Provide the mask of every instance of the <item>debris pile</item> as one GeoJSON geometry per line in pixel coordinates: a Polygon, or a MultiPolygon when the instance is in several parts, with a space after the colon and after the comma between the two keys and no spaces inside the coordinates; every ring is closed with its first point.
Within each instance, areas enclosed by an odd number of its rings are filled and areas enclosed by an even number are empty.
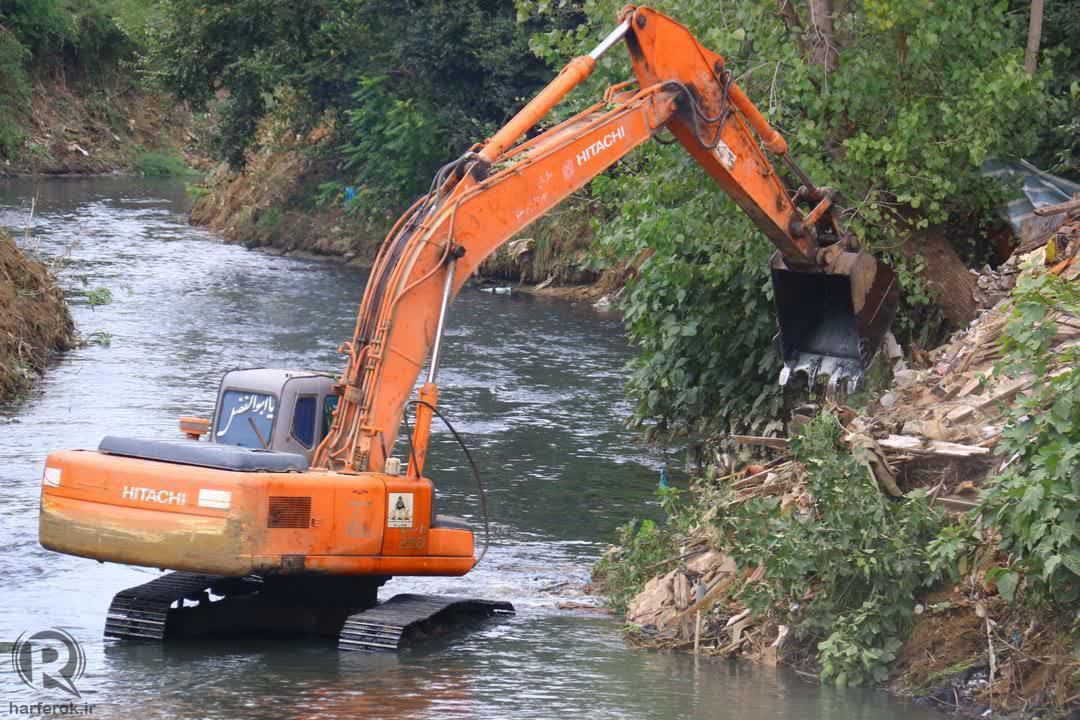
{"type": "MultiPolygon", "coordinates": [[[[1011,400],[1045,378],[1009,376],[995,368],[1000,356],[999,340],[1008,320],[1008,294],[1022,269],[1032,266],[1074,282],[1080,275],[1080,219],[1069,219],[1036,248],[1021,248],[997,270],[981,273],[978,285],[987,303],[993,303],[969,326],[933,352],[920,353],[906,361],[897,350],[892,352],[893,388],[869,402],[861,414],[842,406],[831,408],[846,430],[843,441],[884,493],[895,497],[916,488],[926,488],[931,502],[959,514],[976,507],[979,484],[1013,460],[993,454],[1003,429],[1002,409],[1011,400]]],[[[698,488],[704,510],[696,537],[687,538],[677,555],[658,565],[664,574],[651,579],[630,605],[626,618],[635,628],[631,638],[644,646],[691,650],[710,655],[744,655],[775,666],[788,636],[788,628],[773,621],[756,621],[736,599],[742,586],[760,579],[765,569],[739,571],[733,559],[709,544],[709,521],[729,507],[762,496],[780,497],[780,507],[811,516],[815,500],[808,491],[805,469],[788,452],[789,438],[732,435],[724,437],[716,451],[717,464],[728,473],[713,484],[723,489],[698,488]],[[747,448],[767,448],[773,459],[746,462],[747,448]],[[730,461],[741,454],[743,465],[730,461]]],[[[944,616],[976,624],[975,636],[985,645],[992,619],[1009,614],[1008,604],[976,583],[970,588],[949,588],[936,606],[928,598],[915,611],[927,615],[912,641],[932,642],[944,616]]],[[[965,692],[992,685],[1007,669],[979,666],[962,668],[946,678],[944,663],[937,680],[951,682],[961,675],[965,692]]],[[[1050,319],[1058,325],[1050,352],[1056,356],[1080,343],[1080,317],[1059,313],[1050,319]]],[[[797,409],[787,430],[793,435],[819,408],[809,406],[797,409]]],[[[1019,641],[1047,634],[1033,621],[1014,632],[1019,641]]],[[[918,666],[917,649],[902,655],[904,673],[918,666]]],[[[928,670],[918,680],[936,677],[928,670]]],[[[943,661],[956,655],[938,652],[943,661]]],[[[993,563],[991,547],[984,561],[993,563]]]]}

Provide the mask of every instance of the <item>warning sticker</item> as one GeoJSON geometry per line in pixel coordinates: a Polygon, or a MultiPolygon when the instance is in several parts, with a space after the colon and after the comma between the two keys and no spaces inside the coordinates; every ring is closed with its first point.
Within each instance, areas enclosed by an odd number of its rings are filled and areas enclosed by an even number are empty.
{"type": "Polygon", "coordinates": [[[387,528],[413,528],[413,520],[414,498],[413,493],[388,493],[388,503],[387,528]]]}

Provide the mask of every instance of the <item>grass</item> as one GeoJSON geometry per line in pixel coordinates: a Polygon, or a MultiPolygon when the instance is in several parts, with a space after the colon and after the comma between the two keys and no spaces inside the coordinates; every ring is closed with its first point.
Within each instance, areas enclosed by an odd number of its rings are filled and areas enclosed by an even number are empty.
{"type": "Polygon", "coordinates": [[[188,176],[193,174],[193,170],[187,166],[181,158],[168,153],[151,151],[143,153],[136,158],[134,163],[136,171],[145,178],[167,178],[188,176]]]}

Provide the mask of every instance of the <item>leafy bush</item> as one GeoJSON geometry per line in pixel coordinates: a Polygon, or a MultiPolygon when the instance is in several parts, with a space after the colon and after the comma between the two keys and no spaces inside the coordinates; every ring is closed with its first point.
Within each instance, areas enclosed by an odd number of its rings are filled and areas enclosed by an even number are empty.
{"type": "Polygon", "coordinates": [[[617,174],[594,181],[593,196],[619,212],[597,227],[601,257],[631,258],[644,253],[653,253],[624,292],[622,306],[629,337],[639,348],[628,390],[638,399],[637,421],[654,420],[667,432],[701,432],[710,419],[718,417],[732,424],[749,424],[753,418],[774,415],[780,410],[781,394],[775,383],[780,365],[772,340],[775,330],[767,263],[772,248],[758,236],[758,231],[707,176],[693,168],[694,162],[681,148],[656,146],[646,147],[640,155],[623,163],[617,174]]]}
{"type": "Polygon", "coordinates": [[[5,26],[31,53],[34,63],[39,65],[58,64],[74,69],[105,65],[130,57],[135,48],[134,42],[118,24],[117,17],[129,10],[134,0],[84,0],[74,3],[63,0],[0,0],[0,18],[5,26]]]}
{"type": "Polygon", "coordinates": [[[625,613],[629,604],[640,591],[645,583],[655,575],[658,570],[653,566],[674,554],[676,549],[672,536],[666,533],[652,520],[639,520],[635,519],[617,529],[617,555],[606,556],[597,563],[593,571],[593,580],[615,612],[625,613]]]}
{"type": "Polygon", "coordinates": [[[200,110],[211,105],[221,87],[229,92],[219,111],[214,153],[240,167],[260,118],[270,112],[286,117],[296,131],[319,125],[328,114],[339,120],[340,147],[328,153],[331,160],[341,161],[359,195],[353,205],[370,214],[392,215],[425,189],[435,169],[460,154],[502,121],[549,76],[549,68],[528,51],[528,37],[541,23],[517,24],[513,7],[493,0],[457,0],[435,3],[413,0],[314,0],[302,4],[287,0],[161,0],[162,22],[151,32],[143,69],[168,89],[200,110]]]}
{"type": "Polygon", "coordinates": [[[783,508],[778,497],[758,498],[736,506],[717,520],[723,546],[733,548],[741,571],[764,567],[763,580],[743,591],[743,601],[758,614],[780,612],[800,635],[819,640],[817,647],[822,678],[842,686],[882,682],[909,628],[917,592],[937,580],[937,574],[928,570],[924,548],[940,528],[940,516],[931,509],[924,490],[912,491],[899,501],[890,500],[849,452],[836,446],[843,429],[834,415],[822,414],[804,428],[804,434],[790,445],[807,470],[807,489],[813,499],[810,509],[783,508]]]}
{"type": "Polygon", "coordinates": [[[1080,316],[1080,289],[1076,282],[1064,280],[1047,272],[1022,272],[1014,292],[1012,311],[1000,343],[1005,355],[996,369],[1015,377],[1030,375],[1036,379],[1034,386],[1007,405],[1006,425],[996,451],[1010,462],[1003,472],[984,489],[979,510],[982,525],[1000,534],[1000,547],[1011,555],[1011,568],[995,574],[1000,593],[1011,601],[1021,578],[1028,601],[1034,604],[1053,602],[1068,605],[1080,597],[1080,350],[1075,345],[1048,352],[1057,328],[1050,315],[1060,311],[1080,316]]]}
{"type": "Polygon", "coordinates": [[[135,170],[144,177],[153,178],[162,178],[181,177],[192,174],[192,170],[187,166],[181,158],[165,152],[144,152],[135,159],[135,170]]]}

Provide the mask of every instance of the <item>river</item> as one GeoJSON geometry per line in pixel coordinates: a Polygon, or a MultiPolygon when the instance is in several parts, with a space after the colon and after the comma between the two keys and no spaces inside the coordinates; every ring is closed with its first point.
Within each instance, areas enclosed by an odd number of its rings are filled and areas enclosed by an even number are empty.
{"type": "MultiPolygon", "coordinates": [[[[343,653],[324,644],[255,640],[159,647],[102,642],[105,611],[114,592],[153,578],[157,571],[96,562],[47,552],[37,544],[38,491],[44,456],[53,449],[95,446],[104,433],[175,437],[180,414],[210,416],[218,381],[228,368],[263,366],[340,370],[339,342],[351,334],[365,272],[336,264],[268,255],[225,244],[186,222],[183,184],[101,177],[0,180],[0,223],[27,237],[21,243],[46,257],[68,256],[63,282],[70,291],[108,287],[114,301],[95,307],[77,301],[74,317],[83,334],[106,333],[112,344],[87,346],[58,358],[30,398],[10,417],[0,417],[0,642],[52,626],[65,628],[85,647],[87,669],[76,686],[97,717],[154,718],[466,717],[521,718],[936,718],[876,691],[823,688],[792,675],[735,662],[633,650],[623,645],[619,620],[592,611],[559,609],[560,601],[590,601],[577,591],[618,526],[634,516],[657,516],[653,495],[660,460],[622,426],[631,409],[621,392],[628,349],[618,319],[560,301],[464,291],[452,310],[440,379],[442,407],[474,450],[489,486],[493,524],[492,546],[481,566],[462,579],[396,579],[383,588],[383,596],[412,589],[511,600],[519,612],[465,637],[390,657],[343,653]]],[[[437,429],[428,466],[439,490],[441,511],[477,519],[477,494],[457,445],[437,429]]],[[[68,701],[63,692],[40,693],[21,684],[6,655],[0,659],[0,714],[12,704],[68,701]]]]}

